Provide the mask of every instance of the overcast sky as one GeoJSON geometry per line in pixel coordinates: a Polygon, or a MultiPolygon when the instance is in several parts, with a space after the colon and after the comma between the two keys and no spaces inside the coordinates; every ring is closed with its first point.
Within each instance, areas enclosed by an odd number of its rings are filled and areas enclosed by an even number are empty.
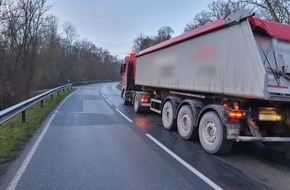
{"type": "Polygon", "coordinates": [[[207,5],[213,0],[129,0],[51,0],[47,0],[48,4],[53,5],[51,13],[59,18],[61,28],[64,22],[69,22],[76,27],[81,39],[84,38],[92,42],[98,47],[102,47],[110,51],[112,55],[118,55],[119,59],[125,57],[133,45],[133,41],[140,33],[151,36],[156,35],[159,28],[163,26],[171,26],[175,32],[173,36],[180,35],[183,31],[185,26],[194,16],[198,12],[207,8],[207,5]]]}

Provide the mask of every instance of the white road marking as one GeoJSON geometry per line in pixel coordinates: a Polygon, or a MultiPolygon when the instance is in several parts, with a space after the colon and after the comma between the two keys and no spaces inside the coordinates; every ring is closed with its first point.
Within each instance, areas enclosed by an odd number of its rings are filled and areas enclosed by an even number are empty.
{"type": "Polygon", "coordinates": [[[115,110],[118,112],[125,118],[130,122],[132,123],[133,121],[120,111],[117,109],[115,110]]]}
{"type": "Polygon", "coordinates": [[[21,166],[17,172],[13,179],[10,183],[7,189],[8,190],[14,190],[16,187],[22,176],[31,160],[35,152],[48,129],[53,118],[54,118],[55,114],[53,114],[53,115],[50,119],[48,123],[45,127],[44,129],[35,143],[32,148],[29,152],[27,156],[23,162],[21,166]]]}
{"type": "Polygon", "coordinates": [[[101,94],[105,99],[105,96],[102,92],[101,94]]]}
{"type": "MultiPolygon", "coordinates": [[[[21,165],[21,167],[20,167],[12,180],[6,190],[15,190],[16,187],[26,169],[31,160],[39,145],[47,131],[53,118],[55,117],[55,113],[54,113],[41,133],[37,140],[34,144],[32,148],[29,152],[25,159],[21,165]]],[[[59,105],[57,109],[73,94],[74,94],[74,92],[71,94],[63,100],[61,104],[59,105]]]]}
{"type": "Polygon", "coordinates": [[[111,106],[112,104],[107,98],[106,100],[111,106]]]}
{"type": "Polygon", "coordinates": [[[222,188],[220,187],[208,178],[193,167],[178,156],[170,150],[157,140],[149,134],[146,134],[146,136],[152,140],[154,142],[160,147],[164,150],[175,159],[188,169],[200,178],[214,189],[217,190],[222,190],[222,188]]]}

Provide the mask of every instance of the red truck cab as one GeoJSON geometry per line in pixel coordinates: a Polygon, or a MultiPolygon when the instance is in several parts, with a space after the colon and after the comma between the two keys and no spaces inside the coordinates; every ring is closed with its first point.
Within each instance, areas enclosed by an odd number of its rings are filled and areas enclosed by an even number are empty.
{"type": "Polygon", "coordinates": [[[131,84],[133,85],[135,80],[136,66],[135,68],[136,60],[136,55],[134,53],[130,53],[125,59],[125,63],[121,65],[121,74],[122,78],[121,83],[122,86],[126,86],[127,84],[131,84]]]}
{"type": "Polygon", "coordinates": [[[135,54],[130,52],[129,57],[128,55],[125,59],[125,63],[121,65],[121,71],[120,69],[121,77],[121,87],[122,91],[121,96],[125,104],[128,104],[130,101],[126,95],[126,92],[130,92],[130,91],[134,90],[135,84],[136,65],[136,56],[135,54]]]}

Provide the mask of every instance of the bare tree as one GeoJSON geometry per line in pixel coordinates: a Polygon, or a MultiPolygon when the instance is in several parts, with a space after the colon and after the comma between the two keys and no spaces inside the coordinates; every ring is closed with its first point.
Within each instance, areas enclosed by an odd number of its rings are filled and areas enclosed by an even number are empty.
{"type": "Polygon", "coordinates": [[[191,21],[185,25],[184,32],[185,32],[189,31],[198,27],[214,21],[218,19],[223,18],[232,13],[235,12],[242,10],[247,12],[248,13],[252,12],[254,10],[247,4],[240,1],[220,0],[216,0],[218,1],[214,1],[208,5],[208,10],[206,11],[204,10],[196,14],[192,21],[191,21]]]}
{"type": "Polygon", "coordinates": [[[153,36],[153,37],[143,35],[142,33],[138,35],[136,39],[134,39],[133,44],[133,50],[134,52],[138,52],[150,47],[159,43],[167,40],[171,38],[173,36],[171,36],[174,32],[174,30],[169,26],[162,26],[157,32],[157,36],[153,36]]]}
{"type": "Polygon", "coordinates": [[[78,72],[80,76],[82,79],[87,78],[85,79],[91,78],[90,73],[91,75],[90,71],[93,70],[93,63],[94,61],[92,60],[93,50],[96,48],[94,44],[85,39],[76,42],[76,49],[77,51],[79,64],[78,65],[78,72]]]}
{"type": "Polygon", "coordinates": [[[283,23],[290,24],[290,0],[244,0],[239,2],[247,4],[250,5],[252,5],[255,11],[258,16],[268,20],[283,23]]]}
{"type": "Polygon", "coordinates": [[[3,9],[4,11],[3,2],[4,0],[0,0],[0,21],[3,20],[3,9]]]}
{"type": "Polygon", "coordinates": [[[5,6],[6,2],[3,1],[5,0],[0,0],[0,22],[4,20],[5,16],[5,6]]]}
{"type": "Polygon", "coordinates": [[[174,30],[169,26],[165,26],[161,27],[158,31],[158,33],[156,39],[156,43],[159,43],[169,39],[173,36],[171,36],[174,32],[174,30]]]}
{"type": "Polygon", "coordinates": [[[134,38],[133,44],[133,48],[134,52],[138,52],[147,48],[153,45],[154,45],[154,39],[148,36],[142,35],[144,34],[139,34],[139,35],[135,40],[134,38]]]}
{"type": "Polygon", "coordinates": [[[16,62],[20,64],[24,72],[24,92],[25,98],[29,98],[31,88],[31,84],[34,73],[35,60],[37,53],[40,41],[39,42],[40,35],[43,31],[44,17],[49,8],[46,4],[46,0],[19,0],[15,6],[16,6],[14,10],[11,10],[10,25],[9,27],[12,40],[10,41],[14,42],[16,49],[16,62]]]}
{"type": "Polygon", "coordinates": [[[78,38],[78,35],[76,27],[71,24],[70,22],[66,22],[63,26],[63,37],[61,41],[63,48],[62,65],[59,69],[60,74],[59,76],[59,80],[65,80],[72,79],[73,75],[73,70],[75,65],[74,62],[76,61],[74,53],[78,53],[73,51],[75,47],[76,46],[74,46],[78,38]]]}
{"type": "Polygon", "coordinates": [[[188,23],[186,25],[184,29],[184,32],[186,32],[194,29],[198,27],[206,24],[212,22],[212,18],[210,12],[202,11],[201,12],[196,14],[193,20],[192,20],[188,23]]]}
{"type": "Polygon", "coordinates": [[[102,48],[98,48],[92,43],[86,40],[78,40],[77,30],[71,23],[66,23],[63,27],[63,35],[59,34],[58,19],[52,15],[46,15],[51,6],[46,5],[46,0],[0,0],[0,110],[12,104],[27,98],[33,88],[45,88],[66,83],[69,78],[72,81],[79,81],[85,78],[89,80],[106,79],[119,79],[119,70],[120,60],[115,56],[111,55],[109,51],[102,48]]]}
{"type": "Polygon", "coordinates": [[[58,20],[55,16],[51,15],[47,15],[45,19],[43,29],[43,33],[41,34],[40,43],[38,50],[38,55],[36,59],[35,69],[35,73],[33,79],[33,86],[37,86],[43,88],[44,88],[48,85],[52,86],[56,84],[57,84],[58,80],[57,80],[59,76],[58,75],[57,68],[63,66],[56,63],[58,63],[60,48],[60,38],[58,34],[58,20]]]}
{"type": "Polygon", "coordinates": [[[70,22],[66,22],[63,26],[64,36],[65,41],[65,45],[67,45],[69,52],[70,53],[72,53],[72,49],[73,43],[77,40],[78,36],[78,33],[76,27],[73,26],[70,22]]]}

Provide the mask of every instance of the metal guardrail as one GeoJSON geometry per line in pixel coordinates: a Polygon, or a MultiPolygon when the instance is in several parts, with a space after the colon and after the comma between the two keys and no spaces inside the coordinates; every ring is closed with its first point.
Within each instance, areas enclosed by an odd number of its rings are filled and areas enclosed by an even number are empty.
{"type": "Polygon", "coordinates": [[[0,111],[0,125],[6,122],[14,117],[19,114],[22,113],[22,122],[24,123],[26,119],[26,115],[25,112],[27,109],[40,102],[41,103],[41,107],[43,107],[43,100],[50,96],[53,97],[53,94],[58,93],[58,95],[60,91],[65,91],[63,90],[72,88],[72,84],[67,84],[53,89],[34,97],[19,103],[4,110],[0,111]]]}
{"type": "Polygon", "coordinates": [[[111,82],[115,82],[112,80],[92,80],[88,81],[84,80],[80,82],[72,82],[73,86],[78,86],[92,84],[96,83],[111,82]]]}

